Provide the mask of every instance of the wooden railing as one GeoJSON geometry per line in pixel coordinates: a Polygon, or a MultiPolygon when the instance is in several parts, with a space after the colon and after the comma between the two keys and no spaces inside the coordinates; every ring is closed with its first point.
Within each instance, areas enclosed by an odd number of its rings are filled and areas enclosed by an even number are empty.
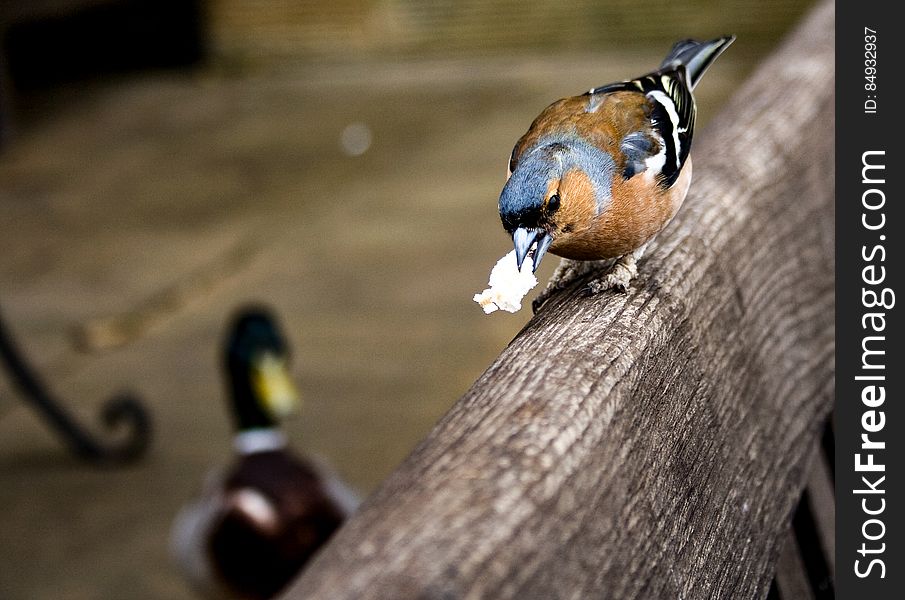
{"type": "Polygon", "coordinates": [[[695,176],[689,197],[673,224],[653,243],[629,292],[585,297],[577,284],[547,304],[286,592],[284,599],[529,598],[753,598],[767,595],[792,514],[804,487],[815,444],[832,403],[834,347],[833,245],[834,151],[834,4],[824,1],[738,92],[725,110],[694,143],[695,176]]]}

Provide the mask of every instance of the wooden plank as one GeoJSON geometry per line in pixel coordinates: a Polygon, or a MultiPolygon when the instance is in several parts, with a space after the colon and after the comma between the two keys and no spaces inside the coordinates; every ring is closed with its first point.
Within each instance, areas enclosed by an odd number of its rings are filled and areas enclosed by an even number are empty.
{"type": "Polygon", "coordinates": [[[835,492],[827,459],[822,453],[818,453],[807,485],[808,490],[822,551],[827,561],[830,576],[834,582],[836,575],[835,552],[835,492]]]}
{"type": "Polygon", "coordinates": [[[790,528],[783,543],[777,564],[776,577],[776,587],[779,600],[814,600],[815,596],[812,590],[796,539],[790,528]]]}
{"type": "Polygon", "coordinates": [[[828,458],[819,444],[814,453],[805,490],[793,515],[792,524],[786,535],[776,567],[776,593],[780,600],[794,600],[813,598],[818,600],[835,597],[834,583],[835,579],[835,505],[833,484],[828,466],[828,458]]]}
{"type": "Polygon", "coordinates": [[[737,598],[766,596],[787,523],[805,482],[805,468],[830,405],[833,382],[834,6],[825,1],[739,92],[694,148],[696,179],[681,214],[652,247],[630,292],[586,298],[577,285],[544,307],[402,465],[386,481],[286,593],[283,598],[737,598]]]}

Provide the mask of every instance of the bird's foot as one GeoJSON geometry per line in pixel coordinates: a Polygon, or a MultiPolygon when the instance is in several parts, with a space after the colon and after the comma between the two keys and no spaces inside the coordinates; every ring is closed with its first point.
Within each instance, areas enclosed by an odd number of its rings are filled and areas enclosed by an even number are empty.
{"type": "Polygon", "coordinates": [[[545,289],[538,294],[532,301],[532,310],[533,314],[537,314],[538,310],[542,307],[553,294],[561,288],[552,287],[548,285],[545,289]]]}
{"type": "Polygon", "coordinates": [[[535,315],[542,305],[546,303],[554,294],[566,288],[576,280],[601,267],[611,265],[613,261],[579,261],[564,258],[552,275],[546,287],[532,302],[532,308],[535,315]]]}
{"type": "Polygon", "coordinates": [[[608,272],[602,277],[589,282],[586,288],[587,295],[594,295],[610,289],[614,289],[621,292],[625,292],[628,288],[631,281],[638,273],[635,255],[630,254],[624,256],[614,263],[608,272]]]}

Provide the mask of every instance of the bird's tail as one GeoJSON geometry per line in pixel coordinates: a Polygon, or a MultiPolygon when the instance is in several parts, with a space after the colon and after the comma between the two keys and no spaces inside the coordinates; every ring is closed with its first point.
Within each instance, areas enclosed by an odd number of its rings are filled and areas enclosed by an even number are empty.
{"type": "Polygon", "coordinates": [[[686,69],[688,85],[693,89],[703,74],[713,61],[735,40],[735,36],[729,35],[705,42],[701,42],[689,39],[677,42],[661,65],[661,69],[676,68],[683,65],[686,69]]]}

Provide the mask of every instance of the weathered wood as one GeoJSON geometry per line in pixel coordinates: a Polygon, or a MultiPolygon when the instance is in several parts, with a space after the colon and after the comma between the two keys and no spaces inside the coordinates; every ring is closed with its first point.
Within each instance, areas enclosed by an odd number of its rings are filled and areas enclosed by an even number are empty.
{"type": "Polygon", "coordinates": [[[814,466],[807,481],[807,489],[815,519],[819,541],[819,547],[826,559],[830,577],[834,582],[836,578],[835,525],[836,512],[835,507],[835,491],[826,455],[820,454],[814,462],[814,466]]]}
{"type": "Polygon", "coordinates": [[[789,519],[806,479],[807,462],[831,403],[833,380],[834,6],[825,1],[738,93],[693,149],[696,173],[689,197],[675,222],[654,242],[629,293],[584,297],[577,285],[547,304],[283,596],[287,599],[438,598],[744,598],[765,597],[789,519]]]}
{"type": "Polygon", "coordinates": [[[798,504],[781,548],[776,567],[776,599],[783,600],[831,599],[835,597],[835,504],[833,484],[828,464],[832,457],[825,454],[822,447],[818,447],[815,451],[805,491],[798,504]]]}

